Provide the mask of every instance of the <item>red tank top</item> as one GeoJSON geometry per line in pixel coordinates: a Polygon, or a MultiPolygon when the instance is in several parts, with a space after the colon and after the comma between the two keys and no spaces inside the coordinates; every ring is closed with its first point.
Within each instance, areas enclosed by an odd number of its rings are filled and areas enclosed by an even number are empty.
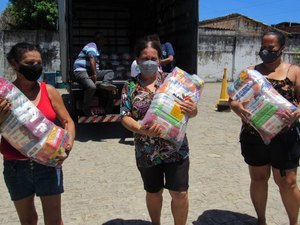
{"type": "MultiPolygon", "coordinates": [[[[54,122],[56,118],[56,114],[52,106],[46,87],[46,83],[42,82],[40,84],[40,92],[41,94],[39,103],[37,104],[37,108],[42,112],[47,119],[53,122],[54,122]]],[[[4,160],[14,160],[27,159],[27,157],[23,155],[13,147],[3,138],[1,138],[0,151],[3,155],[4,160]]]]}

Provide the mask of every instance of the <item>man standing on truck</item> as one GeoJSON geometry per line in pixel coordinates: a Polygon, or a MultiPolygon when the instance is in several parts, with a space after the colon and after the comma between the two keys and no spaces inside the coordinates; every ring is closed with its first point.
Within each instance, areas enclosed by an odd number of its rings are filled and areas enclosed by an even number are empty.
{"type": "Polygon", "coordinates": [[[111,83],[115,76],[113,70],[100,70],[99,65],[101,50],[100,50],[104,43],[104,37],[101,32],[97,32],[94,36],[93,41],[85,45],[79,54],[77,58],[74,63],[73,70],[74,68],[74,77],[77,82],[81,84],[84,90],[83,109],[83,113],[87,116],[91,116],[97,113],[99,110],[95,108],[91,108],[92,100],[97,87],[100,89],[102,89],[113,92],[115,91],[117,87],[111,83]],[[96,82],[101,81],[103,82],[96,82]]]}
{"type": "Polygon", "coordinates": [[[174,69],[175,65],[175,58],[174,60],[175,53],[172,44],[170,42],[166,42],[161,44],[162,51],[162,55],[161,64],[163,72],[170,73],[174,69]]]}

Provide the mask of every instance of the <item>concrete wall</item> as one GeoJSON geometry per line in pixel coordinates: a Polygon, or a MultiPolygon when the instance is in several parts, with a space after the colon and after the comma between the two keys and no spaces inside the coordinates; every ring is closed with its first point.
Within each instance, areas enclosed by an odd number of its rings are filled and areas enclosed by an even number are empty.
{"type": "Polygon", "coordinates": [[[206,81],[214,81],[222,79],[224,67],[226,67],[228,71],[232,71],[232,64],[234,48],[234,42],[235,44],[233,32],[228,32],[230,31],[225,32],[213,30],[205,29],[200,28],[199,31],[198,56],[198,65],[197,72],[200,77],[206,81]]]}
{"type": "MultiPolygon", "coordinates": [[[[205,28],[199,28],[198,53],[198,66],[197,70],[200,77],[208,82],[213,82],[222,80],[224,68],[227,68],[227,80],[233,80],[238,75],[240,71],[251,65],[255,65],[261,62],[258,54],[261,42],[261,37],[257,36],[248,36],[239,34],[233,31],[205,28]]],[[[293,38],[287,40],[285,52],[300,52],[300,39],[293,38]]],[[[295,63],[291,56],[284,55],[284,60],[295,63]]]]}
{"type": "MultiPolygon", "coordinates": [[[[235,78],[241,70],[246,68],[250,65],[254,65],[260,63],[260,58],[258,57],[258,53],[260,46],[260,37],[254,36],[243,36],[239,35],[234,31],[211,29],[203,28],[199,28],[198,51],[197,68],[199,76],[206,81],[213,82],[222,80],[224,68],[227,68],[227,77],[229,81],[235,78]]],[[[0,31],[0,74],[5,76],[12,80],[14,79],[14,72],[8,63],[5,56],[14,44],[24,41],[41,45],[44,71],[55,71],[60,70],[61,66],[60,55],[60,49],[59,36],[57,32],[41,31],[0,31]]],[[[286,52],[300,52],[300,38],[287,39],[287,45],[286,52]]],[[[284,53],[284,59],[294,64],[293,56],[284,53]]]]}
{"type": "Polygon", "coordinates": [[[60,52],[59,37],[57,32],[47,31],[25,31],[27,30],[22,31],[18,30],[19,31],[0,31],[0,75],[3,75],[11,80],[15,80],[15,74],[13,70],[9,65],[6,59],[6,55],[10,50],[13,45],[19,42],[26,42],[40,45],[42,53],[43,66],[45,72],[50,71],[55,71],[60,70],[60,52]]]}
{"type": "Polygon", "coordinates": [[[198,73],[205,81],[212,82],[218,81],[222,80],[224,68],[227,68],[227,79],[232,80],[242,69],[246,68],[250,65],[258,64],[259,58],[256,56],[260,47],[260,39],[256,37],[245,37],[236,35],[236,31],[220,30],[213,30],[205,28],[199,28],[198,58],[198,73]]]}

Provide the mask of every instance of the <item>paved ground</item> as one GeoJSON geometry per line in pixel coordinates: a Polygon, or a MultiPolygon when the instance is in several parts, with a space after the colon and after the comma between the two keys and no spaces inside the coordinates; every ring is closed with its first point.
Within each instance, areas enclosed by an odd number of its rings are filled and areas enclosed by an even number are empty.
{"type": "MultiPolygon", "coordinates": [[[[63,203],[63,217],[66,225],[137,225],[150,224],[145,204],[145,195],[140,177],[135,165],[133,145],[131,138],[126,138],[125,142],[119,143],[122,132],[121,127],[110,124],[105,125],[78,126],[78,135],[71,155],[64,165],[64,172],[65,192],[62,199],[63,203]]],[[[219,98],[221,83],[207,83],[199,107],[199,115],[190,121],[188,129],[188,135],[191,151],[190,186],[189,192],[190,198],[190,207],[188,219],[188,225],[232,225],[255,224],[255,214],[251,204],[248,192],[249,180],[247,167],[240,154],[238,139],[240,124],[239,120],[232,112],[216,112],[214,106],[219,98]]],[[[288,224],[286,215],[281,202],[278,189],[274,184],[273,180],[270,180],[269,195],[267,210],[268,225],[281,225],[288,224]]],[[[0,225],[14,225],[19,224],[14,207],[9,198],[1,172],[0,179],[0,225]]],[[[162,225],[173,225],[170,207],[170,197],[166,190],[164,196],[164,204],[162,214],[162,225]]],[[[42,219],[41,207],[38,198],[36,202],[39,215],[39,224],[43,224],[42,219]]],[[[0,168],[2,172],[2,163],[0,168]]]]}

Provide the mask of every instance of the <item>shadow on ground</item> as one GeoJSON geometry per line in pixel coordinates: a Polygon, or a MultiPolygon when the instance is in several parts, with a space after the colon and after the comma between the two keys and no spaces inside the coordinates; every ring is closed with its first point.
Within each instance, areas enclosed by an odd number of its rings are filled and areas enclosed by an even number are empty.
{"type": "Polygon", "coordinates": [[[198,217],[200,218],[196,219],[198,220],[193,222],[193,225],[257,225],[257,219],[253,217],[246,214],[243,214],[235,212],[223,210],[208,210],[198,217]]]}
{"type": "Polygon", "coordinates": [[[114,219],[102,224],[103,225],[151,225],[151,222],[147,221],[139,220],[128,220],[118,219],[114,219]]]}
{"type": "MultiPolygon", "coordinates": [[[[76,140],[81,141],[79,142],[95,141],[102,142],[100,141],[105,141],[105,139],[109,139],[120,138],[120,142],[119,143],[127,145],[133,145],[133,141],[127,140],[127,138],[131,138],[132,139],[133,134],[125,128],[123,126],[120,122],[109,122],[107,123],[92,123],[80,124],[76,124],[76,140]]],[[[71,105],[70,94],[63,94],[62,97],[65,105],[70,114],[71,114],[71,109],[72,109],[71,105]]],[[[60,125],[59,121],[55,121],[57,125],[60,125]]]]}
{"type": "Polygon", "coordinates": [[[92,141],[96,141],[100,142],[105,140],[106,139],[111,139],[120,138],[120,143],[125,144],[132,144],[132,142],[126,140],[128,139],[132,139],[132,133],[125,128],[123,126],[120,122],[115,122],[113,123],[99,123],[81,124],[77,124],[76,129],[76,140],[83,142],[92,141]]]}

